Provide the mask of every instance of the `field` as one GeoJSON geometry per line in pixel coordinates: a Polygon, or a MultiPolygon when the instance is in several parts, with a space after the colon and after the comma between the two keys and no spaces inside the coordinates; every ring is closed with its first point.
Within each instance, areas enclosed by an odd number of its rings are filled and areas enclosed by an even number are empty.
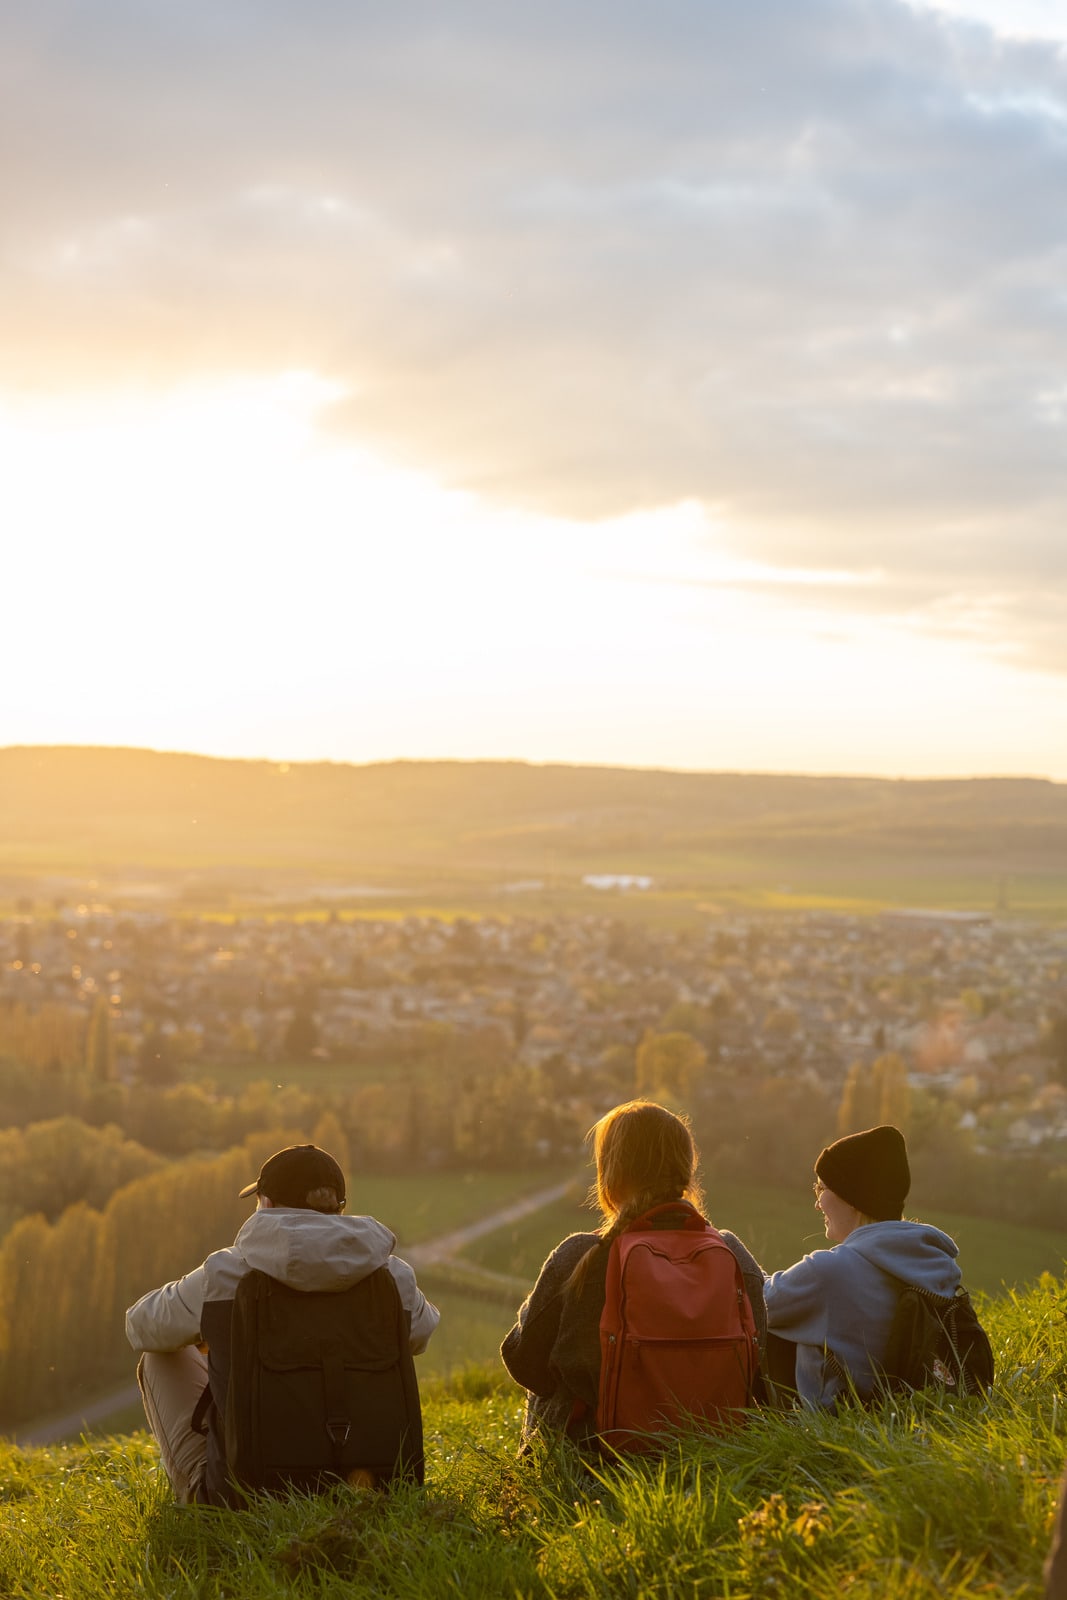
{"type": "MultiPolygon", "coordinates": [[[[1062,1273],[1067,1255],[1067,1231],[1042,1230],[939,1212],[922,1213],[923,1219],[943,1228],[958,1241],[965,1284],[973,1289],[992,1294],[1034,1281],[1042,1272],[1062,1273]]],[[[825,1245],[824,1233],[809,1197],[796,1198],[783,1190],[731,1181],[717,1185],[707,1209],[713,1221],[739,1235],[768,1272],[788,1265],[805,1252],[825,1245]]],[[[549,1251],[567,1234],[595,1227],[595,1214],[575,1201],[563,1201],[511,1227],[478,1240],[463,1251],[465,1258],[483,1267],[532,1282],[549,1251]]]]}
{"type": "Polygon", "coordinates": [[[0,912],[41,891],[50,898],[59,890],[125,907],[165,906],[169,912],[299,912],[556,914],[606,910],[664,923],[685,921],[731,909],[873,909],[917,904],[1054,917],[1067,910],[1067,786],[1032,780],[913,781],[709,774],[497,763],[270,764],[132,750],[0,749],[0,912]],[[656,881],[649,894],[599,893],[582,885],[590,874],[646,874],[656,881]]]}
{"type": "Polygon", "coordinates": [[[409,1246],[442,1236],[478,1220],[526,1195],[563,1181],[571,1175],[572,1168],[541,1167],[525,1170],[495,1173],[442,1173],[423,1176],[360,1175],[352,1184],[347,1206],[348,1213],[374,1215],[397,1235],[399,1253],[409,1246]]]}
{"type": "Polygon", "coordinates": [[[161,1600],[584,1600],[747,1600],[819,1600],[838,1593],[855,1600],[1036,1600],[1067,1442],[1060,1395],[1067,1373],[1064,1282],[1048,1280],[1021,1299],[1007,1295],[983,1307],[998,1364],[998,1385],[987,1399],[956,1401],[921,1396],[886,1410],[758,1415],[747,1429],[725,1437],[680,1436],[661,1462],[586,1466],[559,1447],[517,1460],[520,1397],[490,1372],[424,1388],[427,1486],[379,1497],[348,1493],[257,1503],[244,1512],[176,1508],[158,1469],[155,1450],[143,1434],[45,1450],[0,1449],[0,1592],[14,1600],[98,1600],[101,1595],[161,1600]]]}

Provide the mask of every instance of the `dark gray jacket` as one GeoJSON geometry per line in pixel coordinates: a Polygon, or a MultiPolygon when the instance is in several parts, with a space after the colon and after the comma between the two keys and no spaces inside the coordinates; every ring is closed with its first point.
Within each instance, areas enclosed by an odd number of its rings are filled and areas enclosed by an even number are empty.
{"type": "MultiPolygon", "coordinates": [[[[565,1238],[544,1263],[535,1286],[519,1310],[517,1320],[502,1344],[501,1355],[509,1374],[528,1391],[523,1434],[527,1441],[535,1431],[564,1432],[572,1421],[576,1401],[583,1403],[584,1415],[570,1427],[571,1436],[581,1440],[593,1432],[600,1380],[600,1319],[604,1304],[609,1248],[596,1233],[578,1233],[565,1238]],[[565,1292],[565,1285],[579,1260],[596,1245],[600,1245],[580,1292],[565,1292]]],[[[731,1233],[719,1230],[741,1267],[745,1287],[752,1305],[761,1354],[765,1348],[766,1326],[762,1271],[746,1247],[731,1233]]]]}

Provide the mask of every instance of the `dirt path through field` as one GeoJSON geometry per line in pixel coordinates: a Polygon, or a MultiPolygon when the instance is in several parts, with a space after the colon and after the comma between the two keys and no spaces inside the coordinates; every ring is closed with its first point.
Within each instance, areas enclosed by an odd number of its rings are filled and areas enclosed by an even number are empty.
{"type": "Polygon", "coordinates": [[[440,1264],[456,1254],[473,1241],[534,1213],[564,1197],[571,1185],[565,1181],[530,1195],[475,1222],[436,1239],[407,1247],[404,1252],[405,1259],[416,1269],[440,1264]]]}
{"type": "MultiPolygon", "coordinates": [[[[571,1186],[565,1181],[525,1197],[449,1234],[404,1249],[404,1258],[417,1270],[444,1262],[474,1240],[521,1219],[562,1198],[571,1186]]],[[[27,1446],[43,1446],[65,1441],[77,1436],[79,1431],[139,1402],[139,1392],[135,1384],[125,1384],[107,1394],[61,1417],[29,1425],[10,1434],[16,1444],[27,1446]]]]}

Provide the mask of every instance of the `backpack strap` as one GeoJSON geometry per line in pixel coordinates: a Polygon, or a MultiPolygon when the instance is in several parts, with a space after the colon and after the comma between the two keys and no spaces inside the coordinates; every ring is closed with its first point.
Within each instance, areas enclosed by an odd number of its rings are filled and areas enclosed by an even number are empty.
{"type": "Polygon", "coordinates": [[[192,1431],[205,1436],[208,1431],[208,1420],[213,1403],[213,1398],[210,1383],[206,1383],[193,1409],[190,1424],[192,1431]]]}
{"type": "Polygon", "coordinates": [[[343,1353],[338,1345],[331,1345],[323,1351],[322,1360],[325,1400],[325,1424],[332,1448],[337,1456],[347,1442],[352,1428],[351,1408],[346,1402],[345,1398],[343,1353]]]}

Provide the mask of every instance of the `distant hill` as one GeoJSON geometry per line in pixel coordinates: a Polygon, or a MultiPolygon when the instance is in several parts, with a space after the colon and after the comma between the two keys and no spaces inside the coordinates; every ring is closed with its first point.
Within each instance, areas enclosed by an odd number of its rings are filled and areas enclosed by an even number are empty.
{"type": "Polygon", "coordinates": [[[986,903],[1009,880],[1048,885],[1067,883],[1067,785],[1034,779],[935,781],[688,773],[498,762],[397,762],[366,765],[240,761],[132,749],[13,747],[0,750],[0,872],[10,883],[31,876],[204,875],[255,884],[414,885],[437,879],[486,885],[526,879],[572,881],[593,872],[648,873],[662,886],[705,891],[788,880],[808,892],[843,893],[849,886],[906,904],[936,879],[942,903],[986,903]]]}

